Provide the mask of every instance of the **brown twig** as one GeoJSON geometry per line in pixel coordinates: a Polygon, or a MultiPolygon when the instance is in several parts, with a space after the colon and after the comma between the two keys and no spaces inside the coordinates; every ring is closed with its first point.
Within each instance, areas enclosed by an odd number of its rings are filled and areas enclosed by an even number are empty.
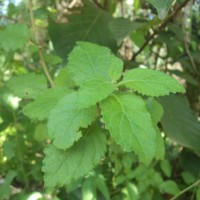
{"type": "Polygon", "coordinates": [[[166,27],[166,26],[178,13],[183,7],[185,7],[190,0],[185,0],[182,4],[177,7],[171,14],[172,15],[170,15],[159,25],[158,25],[157,29],[153,32],[154,33],[150,35],[140,48],[137,52],[133,55],[131,60],[135,60],[135,59],[145,48],[149,43],[162,29],[166,27]]]}
{"type": "Polygon", "coordinates": [[[97,6],[98,7],[104,10],[104,7],[97,1],[99,0],[94,0],[94,2],[97,6]]]}
{"type": "Polygon", "coordinates": [[[35,41],[39,48],[38,53],[42,67],[47,78],[51,86],[51,87],[55,87],[54,81],[53,80],[48,70],[48,68],[44,59],[42,53],[41,45],[39,44],[38,31],[36,26],[35,26],[33,10],[32,9],[33,5],[32,7],[32,0],[28,0],[29,13],[30,13],[31,24],[33,29],[33,33],[35,38],[35,41]]]}

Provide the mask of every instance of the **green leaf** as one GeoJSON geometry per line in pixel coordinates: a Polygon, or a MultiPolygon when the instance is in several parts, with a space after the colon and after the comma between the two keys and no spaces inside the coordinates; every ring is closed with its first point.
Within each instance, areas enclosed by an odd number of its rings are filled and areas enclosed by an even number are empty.
{"type": "Polygon", "coordinates": [[[77,42],[77,47],[76,45],[70,54],[69,59],[68,68],[72,75],[74,80],[80,87],[80,93],[83,94],[82,97],[85,98],[88,105],[84,105],[87,107],[89,105],[93,105],[105,98],[112,92],[115,90],[114,83],[120,78],[122,71],[123,66],[123,62],[118,58],[113,55],[108,48],[99,46],[98,45],[85,42],[77,42]]]}
{"type": "Polygon", "coordinates": [[[45,141],[48,137],[47,132],[47,128],[46,123],[39,123],[36,127],[34,133],[34,139],[39,142],[41,142],[45,141]]]}
{"type": "Polygon", "coordinates": [[[126,192],[127,198],[125,199],[130,200],[128,199],[134,200],[138,200],[139,198],[139,193],[138,189],[136,185],[130,182],[129,181],[126,185],[126,186],[123,191],[125,194],[126,192]]]}
{"type": "Polygon", "coordinates": [[[56,86],[56,87],[60,87],[73,89],[76,85],[75,83],[72,79],[72,74],[70,73],[68,68],[66,67],[62,68],[59,72],[58,75],[55,79],[54,81],[56,86]]]}
{"type": "Polygon", "coordinates": [[[103,10],[89,3],[88,3],[83,7],[77,9],[81,12],[78,14],[76,13],[68,16],[69,23],[63,24],[57,24],[51,20],[49,23],[49,34],[52,41],[55,49],[58,54],[64,59],[66,59],[68,54],[72,49],[75,45],[76,41],[85,41],[95,43],[100,45],[109,47],[112,51],[116,52],[117,46],[114,38],[110,30],[108,25],[109,21],[113,19],[111,15],[103,10]]]}
{"type": "Polygon", "coordinates": [[[196,200],[200,200],[200,188],[198,188],[196,192],[196,200]]]}
{"type": "Polygon", "coordinates": [[[2,48],[7,51],[14,51],[23,47],[28,40],[30,36],[30,32],[28,28],[25,24],[11,24],[13,25],[8,25],[5,30],[0,31],[0,39],[1,37],[0,44],[0,48],[2,48]]]}
{"type": "Polygon", "coordinates": [[[162,137],[159,129],[157,125],[159,121],[160,121],[164,111],[163,110],[162,106],[153,98],[151,97],[146,100],[146,105],[147,109],[150,113],[154,128],[156,131],[156,148],[155,157],[157,160],[162,159],[164,159],[165,151],[164,141],[162,137]]]}
{"type": "Polygon", "coordinates": [[[47,126],[48,126],[48,133],[49,137],[53,140],[53,143],[56,147],[60,149],[64,149],[64,150],[70,147],[73,143],[79,139],[82,135],[81,131],[78,129],[82,128],[86,128],[95,119],[97,114],[96,109],[96,107],[94,106],[88,108],[84,108],[83,105],[82,97],[77,92],[73,92],[73,93],[65,95],[52,110],[50,114],[47,126]]]}
{"type": "Polygon", "coordinates": [[[27,105],[23,108],[23,113],[27,116],[32,119],[36,119],[41,121],[48,118],[49,114],[53,107],[57,104],[59,100],[67,94],[67,91],[61,88],[52,88],[54,89],[49,89],[43,92],[42,94],[38,95],[36,99],[32,102],[27,105]]]}
{"type": "Polygon", "coordinates": [[[160,187],[161,192],[169,194],[174,195],[178,194],[180,191],[180,190],[177,185],[176,182],[175,182],[171,180],[168,180],[160,184],[159,189],[160,187]]]}
{"type": "Polygon", "coordinates": [[[109,26],[118,44],[122,44],[121,43],[125,37],[126,37],[132,32],[135,30],[136,30],[142,26],[143,26],[143,23],[134,22],[124,18],[116,18],[110,21],[109,26]]]}
{"type": "Polygon", "coordinates": [[[194,183],[196,179],[196,177],[194,177],[192,173],[185,171],[181,173],[181,176],[185,183],[189,185],[190,184],[194,183]]]}
{"type": "Polygon", "coordinates": [[[164,114],[161,122],[162,126],[163,127],[166,134],[171,138],[181,144],[192,149],[194,149],[200,156],[200,123],[198,122],[196,117],[192,110],[190,109],[188,100],[185,96],[181,96],[171,95],[170,96],[159,98],[159,102],[160,102],[164,109],[164,114]]]}
{"type": "Polygon", "coordinates": [[[158,17],[161,19],[164,19],[166,16],[171,6],[174,1],[175,0],[148,0],[156,9],[158,13],[158,17]]]}
{"type": "Polygon", "coordinates": [[[109,48],[90,43],[86,42],[77,42],[77,44],[69,55],[69,59],[68,67],[70,71],[73,75],[73,78],[77,84],[81,86],[84,83],[91,79],[97,78],[113,82],[117,81],[120,77],[122,73],[123,65],[123,61],[112,54],[109,48]]]}
{"type": "Polygon", "coordinates": [[[155,158],[158,160],[163,160],[165,155],[165,148],[164,139],[163,139],[159,129],[157,125],[154,125],[154,129],[156,130],[156,145],[155,158]]]}
{"type": "Polygon", "coordinates": [[[179,92],[184,93],[185,89],[179,84],[177,80],[159,71],[149,69],[137,68],[138,69],[134,69],[126,71],[124,75],[123,81],[119,83],[119,85],[123,84],[128,87],[135,90],[140,93],[144,95],[151,96],[162,96],[167,95],[171,92],[174,93],[179,92]]]}
{"type": "Polygon", "coordinates": [[[103,197],[104,195],[105,200],[110,200],[110,197],[108,189],[106,183],[104,179],[101,175],[96,174],[92,174],[83,182],[82,187],[82,199],[85,200],[91,200],[98,199],[97,195],[98,195],[100,192],[103,197]]]}
{"type": "Polygon", "coordinates": [[[96,186],[101,193],[104,197],[106,200],[110,200],[110,197],[108,188],[104,179],[102,178],[104,177],[100,177],[96,178],[96,186]]]}
{"type": "Polygon", "coordinates": [[[0,194],[2,199],[9,199],[9,198],[11,194],[11,187],[10,187],[13,180],[16,176],[17,174],[15,171],[9,170],[7,173],[3,184],[0,185],[0,194]]]}
{"type": "Polygon", "coordinates": [[[49,145],[45,150],[46,157],[44,158],[43,165],[43,170],[45,174],[44,179],[46,187],[53,187],[57,185],[62,186],[62,185],[69,184],[77,180],[85,175],[96,165],[100,162],[100,159],[104,156],[106,149],[106,139],[101,129],[95,125],[88,129],[83,138],[79,142],[69,149],[65,151],[58,149],[52,145],[49,145]]]}
{"type": "Polygon", "coordinates": [[[155,99],[151,97],[146,100],[146,105],[148,110],[151,114],[152,121],[157,125],[157,124],[161,119],[163,115],[164,112],[162,107],[160,103],[157,103],[159,102],[155,100],[155,99]]]}
{"type": "Polygon", "coordinates": [[[138,155],[140,160],[146,164],[149,164],[153,158],[155,153],[156,143],[156,133],[153,127],[150,114],[148,112],[144,100],[138,96],[131,94],[122,94],[118,95],[112,95],[101,103],[101,106],[103,118],[106,127],[114,138],[116,142],[122,146],[125,151],[129,151],[134,150],[138,155]]]}
{"type": "Polygon", "coordinates": [[[169,161],[167,160],[163,160],[160,162],[160,166],[165,175],[169,178],[170,176],[171,178],[172,170],[172,169],[169,161]]]}
{"type": "Polygon", "coordinates": [[[10,160],[15,156],[16,152],[16,143],[14,143],[14,141],[8,138],[7,139],[3,144],[3,150],[5,157],[6,155],[7,160],[10,160]]]}
{"type": "Polygon", "coordinates": [[[83,182],[82,187],[82,200],[92,200],[97,199],[97,195],[96,188],[95,180],[92,176],[92,178],[88,178],[83,182]]]}
{"type": "Polygon", "coordinates": [[[79,91],[79,95],[81,96],[82,102],[82,106],[86,108],[92,105],[96,105],[95,104],[103,99],[104,99],[111,93],[112,93],[115,89],[114,85],[107,81],[100,79],[96,78],[89,80],[83,84],[79,91]]]}
{"type": "Polygon", "coordinates": [[[47,83],[46,78],[42,75],[37,75],[32,73],[28,73],[30,74],[21,75],[14,77],[7,82],[7,86],[14,94],[15,95],[22,98],[28,98],[32,99],[36,98],[39,94],[43,93],[47,88],[47,83]]]}

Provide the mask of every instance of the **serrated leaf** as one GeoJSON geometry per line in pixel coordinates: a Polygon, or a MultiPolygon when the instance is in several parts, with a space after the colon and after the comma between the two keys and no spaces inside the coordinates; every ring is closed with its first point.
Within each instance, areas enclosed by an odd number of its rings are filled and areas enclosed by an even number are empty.
{"type": "Polygon", "coordinates": [[[77,42],[77,44],[69,55],[68,61],[69,59],[68,67],[70,71],[73,75],[73,78],[77,84],[81,86],[82,84],[91,79],[97,78],[105,80],[114,82],[118,80],[122,74],[123,64],[122,60],[114,56],[111,52],[109,48],[90,43],[86,42],[77,42]]]}
{"type": "Polygon", "coordinates": [[[84,104],[81,96],[77,92],[73,92],[73,93],[65,95],[52,110],[49,117],[47,126],[48,128],[48,133],[49,137],[53,140],[53,143],[57,148],[62,149],[66,149],[73,145],[73,143],[79,139],[82,135],[81,131],[78,129],[83,128],[85,128],[90,124],[93,122],[96,117],[97,114],[95,105],[88,108],[84,108],[83,105],[84,104]]]}
{"type": "Polygon", "coordinates": [[[140,160],[146,164],[149,164],[153,158],[155,154],[156,142],[156,133],[153,127],[150,114],[148,112],[144,100],[138,96],[131,94],[122,94],[118,95],[112,95],[101,103],[101,106],[103,118],[106,127],[114,138],[116,142],[122,146],[125,151],[129,151],[134,150],[138,155],[140,160]]]}
{"type": "Polygon", "coordinates": [[[144,95],[151,96],[161,96],[168,95],[171,91],[171,93],[175,93],[179,92],[184,93],[185,89],[179,84],[177,80],[159,71],[148,69],[139,68],[135,69],[129,70],[125,72],[123,80],[120,84],[118,85],[123,84],[128,87],[135,90],[140,93],[144,95]]]}
{"type": "Polygon", "coordinates": [[[22,98],[28,98],[32,99],[36,98],[36,97],[47,89],[47,83],[46,78],[42,75],[37,75],[32,73],[28,73],[30,74],[21,75],[14,77],[7,82],[7,86],[14,94],[15,95],[22,98]]]}
{"type": "Polygon", "coordinates": [[[54,145],[49,145],[45,150],[46,157],[43,162],[43,170],[45,174],[44,179],[46,187],[53,187],[57,185],[61,186],[67,184],[69,184],[77,180],[87,174],[93,167],[99,163],[101,158],[103,157],[106,150],[106,139],[101,129],[95,125],[88,129],[83,138],[76,144],[70,149],[65,151],[57,149],[54,145]]]}
{"type": "Polygon", "coordinates": [[[28,40],[30,36],[30,32],[28,28],[25,24],[11,24],[13,25],[8,25],[7,28],[1,31],[0,32],[0,39],[1,37],[0,44],[0,48],[2,48],[7,51],[13,51],[23,47],[28,40]]]}
{"type": "Polygon", "coordinates": [[[174,1],[175,0],[148,0],[156,9],[158,13],[158,17],[161,19],[164,19],[166,16],[171,6],[174,1]]]}
{"type": "Polygon", "coordinates": [[[80,87],[80,93],[83,93],[83,98],[86,98],[89,105],[93,105],[98,102],[105,98],[112,92],[115,90],[114,82],[116,82],[120,78],[122,71],[123,65],[123,61],[113,55],[108,48],[99,46],[95,44],[84,42],[77,42],[77,45],[69,55],[69,59],[68,68],[72,74],[75,81],[80,87]],[[91,100],[90,102],[89,104],[89,100],[91,100]]]}
{"type": "Polygon", "coordinates": [[[71,15],[68,15],[69,22],[65,24],[57,24],[51,20],[49,23],[49,34],[52,41],[55,49],[58,54],[64,59],[66,59],[68,54],[72,49],[75,45],[76,41],[85,41],[90,42],[109,47],[113,52],[116,52],[117,48],[116,42],[110,30],[108,25],[109,21],[113,19],[111,14],[89,3],[88,3],[83,7],[77,9],[81,12],[77,14],[77,12],[71,15]]]}
{"type": "Polygon", "coordinates": [[[27,116],[32,119],[36,119],[41,121],[48,118],[49,114],[53,107],[57,104],[59,100],[67,94],[67,91],[61,88],[53,88],[45,91],[41,94],[37,96],[37,98],[32,102],[26,105],[23,109],[23,113],[27,116]]]}
{"type": "Polygon", "coordinates": [[[109,82],[102,79],[94,78],[95,79],[91,79],[84,83],[79,91],[79,96],[80,94],[83,104],[82,102],[82,106],[86,108],[92,105],[96,105],[95,104],[103,99],[104,99],[111,93],[115,90],[115,89],[114,85],[109,82]]]}
{"type": "Polygon", "coordinates": [[[166,97],[159,98],[159,101],[163,107],[164,111],[164,114],[161,123],[164,130],[167,135],[168,136],[179,143],[194,150],[200,155],[200,124],[192,110],[190,109],[188,99],[184,96],[171,95],[173,94],[170,95],[166,97]]]}

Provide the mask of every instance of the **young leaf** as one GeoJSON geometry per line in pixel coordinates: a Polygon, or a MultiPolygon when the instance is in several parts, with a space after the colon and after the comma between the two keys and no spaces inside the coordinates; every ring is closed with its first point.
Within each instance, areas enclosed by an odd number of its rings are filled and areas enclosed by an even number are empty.
{"type": "Polygon", "coordinates": [[[171,6],[174,1],[175,0],[148,0],[156,9],[158,13],[158,17],[161,19],[164,19],[166,16],[171,6]]]}
{"type": "Polygon", "coordinates": [[[82,134],[80,130],[79,131],[80,127],[85,128],[95,119],[97,113],[96,112],[96,107],[94,106],[87,108],[82,107],[83,103],[81,96],[77,92],[73,92],[73,93],[65,95],[52,110],[50,114],[47,126],[48,126],[48,133],[49,137],[53,140],[53,143],[57,148],[65,150],[71,146],[76,141],[82,136],[82,134]]]}
{"type": "Polygon", "coordinates": [[[90,105],[93,105],[98,102],[105,98],[112,92],[115,90],[114,82],[115,82],[120,78],[122,71],[123,66],[123,62],[118,58],[113,55],[108,48],[99,46],[98,45],[85,42],[77,42],[77,45],[69,55],[69,60],[68,67],[70,71],[73,75],[73,78],[80,87],[80,92],[86,95],[81,95],[87,99],[88,99],[88,104],[91,99],[90,105]]]}
{"type": "Polygon", "coordinates": [[[45,150],[46,157],[44,159],[43,163],[44,179],[46,187],[53,187],[57,185],[61,186],[65,184],[69,184],[77,180],[87,174],[93,167],[99,163],[101,158],[103,157],[106,150],[106,139],[101,129],[95,125],[88,129],[83,138],[79,142],[69,149],[65,151],[57,149],[54,145],[49,145],[45,150]]]}
{"type": "Polygon", "coordinates": [[[138,155],[140,160],[146,164],[149,164],[153,158],[155,154],[156,142],[156,133],[153,127],[150,114],[148,112],[144,100],[138,96],[131,94],[121,94],[119,95],[112,95],[101,103],[102,113],[106,128],[110,131],[111,135],[113,136],[117,143],[121,145],[125,151],[129,151],[134,150],[138,155]]]}
{"type": "Polygon", "coordinates": [[[123,67],[123,63],[122,60],[114,56],[111,52],[109,48],[86,42],[77,42],[77,44],[69,55],[68,61],[69,59],[68,67],[70,71],[73,75],[73,77],[76,83],[81,86],[82,84],[91,79],[97,78],[100,79],[110,81],[111,83],[116,81],[120,78],[122,71],[123,67]]]}
{"type": "Polygon", "coordinates": [[[23,113],[27,116],[32,119],[36,119],[41,121],[48,118],[49,115],[51,110],[58,102],[67,92],[61,88],[52,88],[54,89],[49,89],[44,92],[38,96],[37,97],[34,102],[32,102],[27,105],[23,108],[23,113]]]}
{"type": "Polygon", "coordinates": [[[179,92],[184,93],[185,89],[179,84],[177,80],[159,71],[149,69],[137,68],[138,69],[134,69],[126,71],[124,75],[123,81],[119,83],[119,85],[123,84],[128,87],[135,90],[140,93],[144,95],[151,96],[162,96],[167,95],[171,92],[174,93],[179,92]]]}
{"type": "Polygon", "coordinates": [[[37,75],[32,73],[28,73],[30,74],[20,75],[15,77],[11,79],[7,82],[7,86],[14,94],[15,95],[22,98],[27,98],[34,99],[45,90],[47,89],[47,83],[46,78],[42,75],[37,75]]]}

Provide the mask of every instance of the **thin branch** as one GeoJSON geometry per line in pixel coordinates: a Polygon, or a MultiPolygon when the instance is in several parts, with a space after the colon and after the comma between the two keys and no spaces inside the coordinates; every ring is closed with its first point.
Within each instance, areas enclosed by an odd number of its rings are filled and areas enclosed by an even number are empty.
{"type": "Polygon", "coordinates": [[[199,72],[196,65],[194,60],[190,52],[187,41],[184,39],[184,43],[186,52],[189,58],[191,64],[194,70],[198,75],[199,73],[199,72]]]}
{"type": "Polygon", "coordinates": [[[171,15],[168,16],[158,27],[153,33],[153,34],[150,35],[140,48],[137,52],[133,55],[131,60],[135,60],[135,59],[145,48],[149,43],[162,29],[166,27],[166,26],[179,12],[183,7],[185,7],[190,0],[186,0],[174,10],[171,15]]]}
{"type": "Polygon", "coordinates": [[[176,199],[185,193],[189,190],[193,188],[194,187],[198,186],[200,183],[200,179],[198,180],[194,183],[183,190],[178,193],[177,195],[170,199],[171,200],[175,200],[176,199]]]}
{"type": "Polygon", "coordinates": [[[55,87],[54,81],[53,80],[48,70],[48,68],[45,61],[43,56],[42,53],[41,45],[39,44],[39,40],[37,27],[35,25],[35,21],[33,12],[32,7],[33,7],[32,4],[32,0],[28,0],[29,14],[30,12],[31,25],[33,29],[33,33],[35,38],[35,41],[39,48],[38,53],[42,67],[47,78],[51,86],[51,87],[55,87]]]}
{"type": "Polygon", "coordinates": [[[104,7],[97,1],[99,0],[94,0],[94,2],[97,6],[98,7],[104,10],[104,7]]]}

